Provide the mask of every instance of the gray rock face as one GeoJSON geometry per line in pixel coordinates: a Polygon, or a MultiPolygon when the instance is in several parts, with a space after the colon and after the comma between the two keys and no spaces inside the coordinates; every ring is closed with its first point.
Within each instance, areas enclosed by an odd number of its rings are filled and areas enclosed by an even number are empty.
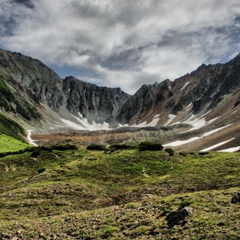
{"type": "Polygon", "coordinates": [[[127,124],[132,122],[136,122],[138,119],[142,119],[150,110],[157,108],[161,109],[161,107],[173,94],[170,89],[172,84],[169,80],[165,80],[164,82],[160,83],[156,83],[153,85],[144,85],[130,98],[128,100],[120,109],[116,119],[118,123],[119,122],[123,124],[127,124]]]}
{"type": "Polygon", "coordinates": [[[63,90],[67,98],[67,110],[71,113],[77,116],[79,112],[83,118],[87,118],[90,123],[94,121],[98,123],[102,123],[105,121],[109,123],[112,122],[118,110],[131,96],[124,92],[119,88],[115,88],[99,87],[93,84],[86,83],[76,79],[72,77],[67,77],[64,81],[63,86],[63,90]]]}
{"type": "Polygon", "coordinates": [[[191,73],[177,79],[173,82],[166,80],[160,83],[156,83],[152,85],[143,85],[132,97],[118,88],[114,88],[100,87],[93,84],[83,82],[72,77],[68,77],[63,80],[52,70],[38,60],[16,53],[0,50],[0,84],[1,91],[0,96],[1,103],[0,106],[1,110],[20,116],[31,122],[33,119],[39,121],[44,121],[46,113],[42,110],[49,108],[51,112],[47,112],[48,118],[55,114],[55,119],[66,118],[70,118],[70,114],[80,117],[79,113],[90,123],[94,122],[99,123],[107,122],[112,127],[116,127],[120,124],[134,124],[144,122],[150,122],[156,114],[166,119],[160,123],[164,125],[167,120],[168,113],[178,115],[186,110],[189,105],[191,105],[191,114],[205,113],[223,103],[226,96],[234,97],[233,102],[231,107],[237,107],[239,103],[240,91],[240,55],[236,56],[233,60],[225,64],[207,65],[203,65],[191,73]],[[40,112],[43,113],[42,118],[40,112]]]}
{"type": "Polygon", "coordinates": [[[33,101],[36,103],[40,102],[45,103],[51,108],[57,110],[63,103],[63,95],[61,90],[62,86],[62,81],[60,77],[52,70],[39,61],[30,57],[27,57],[19,53],[13,53],[6,51],[0,50],[0,69],[3,69],[9,73],[14,81],[16,81],[19,85],[25,89],[25,94],[28,99],[33,101]]]}
{"type": "MultiPolygon", "coordinates": [[[[27,101],[33,108],[37,107],[40,108],[44,105],[46,105],[55,112],[61,115],[63,110],[65,119],[69,113],[79,117],[79,113],[91,123],[95,122],[100,123],[107,122],[116,127],[117,125],[114,118],[119,108],[128,100],[130,96],[119,88],[115,88],[99,87],[93,84],[83,82],[72,77],[68,77],[63,80],[53,71],[38,60],[24,56],[19,53],[14,53],[2,50],[0,50],[0,73],[3,72],[5,82],[16,92],[20,92],[22,98],[27,99],[27,101]]],[[[22,104],[22,105],[26,105],[26,99],[22,104]]],[[[9,108],[10,112],[13,109],[9,108]]]]}
{"type": "MultiPolygon", "coordinates": [[[[239,90],[240,88],[240,54],[231,61],[225,64],[207,65],[202,65],[196,70],[191,73],[181,77],[172,82],[167,80],[159,84],[149,85],[143,85],[121,108],[117,116],[117,121],[121,123],[134,123],[149,115],[150,112],[160,113],[160,116],[168,112],[177,115],[185,111],[191,103],[191,110],[194,115],[201,113],[205,113],[215,108],[219,105],[224,102],[224,97],[230,94],[231,95],[238,94],[240,96],[239,90]]],[[[235,107],[239,103],[235,101],[235,107]]]]}

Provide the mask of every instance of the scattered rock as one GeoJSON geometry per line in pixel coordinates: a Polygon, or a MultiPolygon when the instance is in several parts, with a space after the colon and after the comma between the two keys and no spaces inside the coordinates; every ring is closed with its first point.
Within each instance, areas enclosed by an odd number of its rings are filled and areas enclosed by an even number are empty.
{"type": "Polygon", "coordinates": [[[188,207],[185,207],[181,209],[170,213],[166,218],[166,219],[168,223],[169,227],[174,227],[172,226],[179,225],[181,222],[183,226],[186,223],[185,218],[191,215],[192,211],[192,208],[188,207]]]}
{"type": "Polygon", "coordinates": [[[69,216],[67,216],[64,221],[67,222],[71,220],[71,217],[69,216]]]}
{"type": "Polygon", "coordinates": [[[231,203],[236,203],[240,202],[240,193],[238,192],[239,193],[235,193],[232,198],[231,203]]]}
{"type": "Polygon", "coordinates": [[[10,239],[11,237],[11,236],[5,233],[0,233],[0,240],[5,239],[10,239]]]}

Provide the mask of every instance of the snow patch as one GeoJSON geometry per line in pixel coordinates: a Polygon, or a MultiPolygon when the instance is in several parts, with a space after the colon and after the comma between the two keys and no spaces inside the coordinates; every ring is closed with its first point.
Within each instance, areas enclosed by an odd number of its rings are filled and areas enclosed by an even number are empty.
{"type": "Polygon", "coordinates": [[[174,146],[178,146],[191,142],[195,141],[200,139],[202,137],[195,137],[191,138],[187,140],[180,140],[170,143],[163,145],[164,147],[167,146],[171,146],[169,147],[174,146]]]}
{"type": "Polygon", "coordinates": [[[29,144],[30,144],[34,146],[38,146],[35,142],[31,137],[33,130],[27,130],[28,134],[27,133],[27,137],[29,144]]]}
{"type": "Polygon", "coordinates": [[[166,126],[170,124],[173,120],[173,119],[177,117],[177,116],[173,114],[169,114],[168,118],[169,116],[169,118],[167,122],[167,124],[166,122],[164,126],[166,126]]]}
{"type": "Polygon", "coordinates": [[[183,123],[187,124],[192,125],[192,126],[193,127],[185,132],[198,129],[203,127],[207,125],[207,123],[205,119],[206,118],[196,118],[196,117],[193,113],[190,118],[187,120],[183,122],[183,123]]]}
{"type": "Polygon", "coordinates": [[[191,82],[186,82],[183,87],[182,87],[180,91],[184,90],[190,83],[191,82]]]}
{"type": "Polygon", "coordinates": [[[155,115],[151,122],[146,125],[148,126],[156,126],[160,118],[160,116],[159,118],[160,114],[156,114],[158,115],[155,115]]]}
{"type": "Polygon", "coordinates": [[[186,131],[182,132],[182,133],[194,130],[199,129],[205,126],[209,125],[215,121],[218,117],[215,118],[208,121],[207,122],[205,118],[203,117],[209,113],[207,111],[207,113],[201,116],[200,118],[196,118],[196,117],[193,113],[189,119],[181,123],[192,125],[192,128],[186,131]]]}
{"type": "MultiPolygon", "coordinates": [[[[81,118],[81,119],[73,115],[72,115],[79,123],[79,124],[66,119],[61,119],[62,122],[67,126],[73,129],[78,130],[87,130],[91,131],[98,130],[109,130],[111,129],[109,125],[110,124],[105,122],[103,123],[96,123],[94,120],[92,124],[89,123],[87,119],[83,118],[81,118]]],[[[79,112],[79,116],[83,116],[80,114],[79,112]]]]}
{"type": "Polygon", "coordinates": [[[209,147],[202,150],[200,151],[202,152],[211,150],[225,144],[226,143],[227,143],[235,139],[236,138],[232,138],[232,139],[227,140],[214,145],[209,147]]]}
{"type": "MultiPolygon", "coordinates": [[[[147,121],[142,122],[142,123],[130,125],[133,127],[139,127],[139,128],[152,126],[152,127],[156,126],[156,125],[158,122],[160,118],[160,116],[159,118],[160,114],[156,114],[158,115],[155,115],[150,123],[147,123],[147,121]]],[[[126,126],[126,125],[127,124],[123,125],[126,126]]]]}
{"type": "MultiPolygon", "coordinates": [[[[231,125],[232,124],[229,124],[223,127],[221,127],[217,129],[210,131],[206,133],[205,133],[199,137],[195,137],[185,140],[180,140],[170,143],[165,144],[163,145],[164,147],[167,146],[178,146],[191,142],[198,140],[210,135],[227,127],[231,125]]],[[[203,151],[202,149],[201,151],[203,151]]]]}
{"type": "Polygon", "coordinates": [[[214,130],[208,132],[202,135],[205,136],[203,137],[208,136],[212,134],[225,128],[231,125],[232,124],[229,124],[223,127],[218,128],[214,130]]]}
{"type": "Polygon", "coordinates": [[[235,147],[222,150],[218,151],[219,152],[235,152],[239,150],[240,150],[240,146],[236,147],[235,147]]]}

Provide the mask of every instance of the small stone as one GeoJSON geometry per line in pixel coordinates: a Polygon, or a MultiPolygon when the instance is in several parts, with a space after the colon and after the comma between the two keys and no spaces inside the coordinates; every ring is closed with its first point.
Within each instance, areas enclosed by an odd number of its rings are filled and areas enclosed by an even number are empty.
{"type": "Polygon", "coordinates": [[[22,229],[18,229],[16,232],[17,235],[20,235],[22,233],[22,229]]]}

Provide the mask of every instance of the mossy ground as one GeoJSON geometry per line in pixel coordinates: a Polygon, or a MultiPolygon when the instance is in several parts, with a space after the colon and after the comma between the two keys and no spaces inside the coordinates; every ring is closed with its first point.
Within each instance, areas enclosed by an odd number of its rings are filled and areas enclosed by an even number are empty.
{"type": "Polygon", "coordinates": [[[239,204],[230,204],[233,193],[239,191],[240,171],[240,160],[239,153],[217,153],[211,152],[204,155],[194,152],[181,154],[177,153],[171,155],[165,151],[142,151],[134,150],[102,151],[91,151],[83,149],[62,151],[57,150],[47,151],[42,150],[38,156],[33,158],[30,151],[19,155],[10,155],[0,159],[0,233],[3,239],[16,237],[24,239],[239,239],[239,204]],[[170,228],[166,221],[166,214],[184,206],[189,206],[193,208],[193,213],[187,219],[185,224],[170,228]]]}

